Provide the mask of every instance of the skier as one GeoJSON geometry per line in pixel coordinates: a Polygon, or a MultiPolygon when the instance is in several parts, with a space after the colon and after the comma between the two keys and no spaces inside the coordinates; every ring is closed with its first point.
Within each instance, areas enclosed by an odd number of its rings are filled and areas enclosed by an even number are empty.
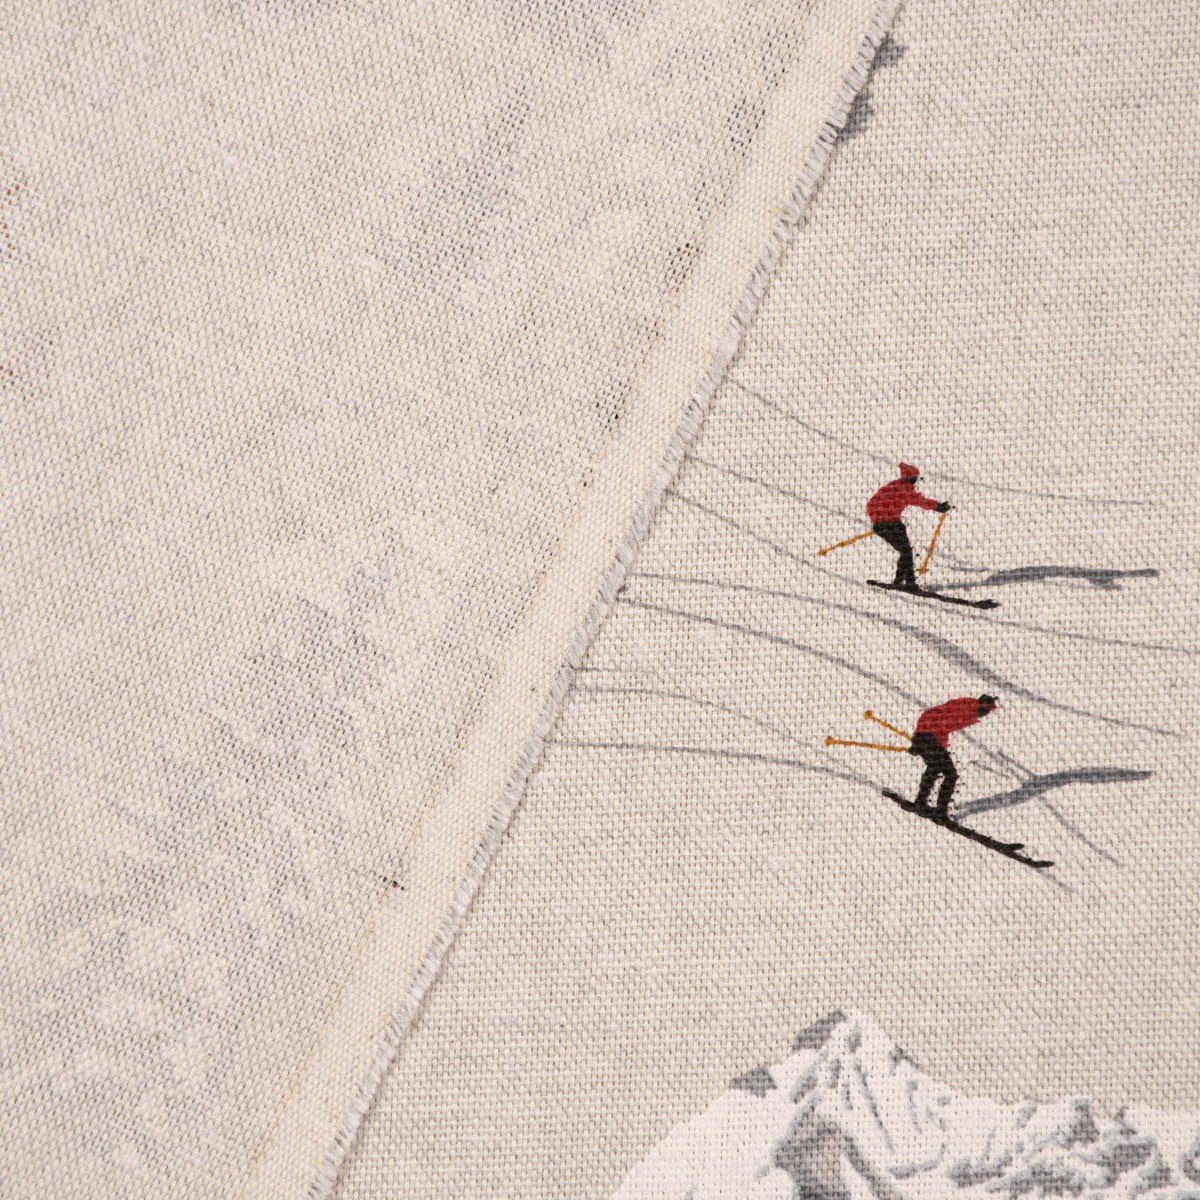
{"type": "Polygon", "coordinates": [[[948,502],[939,502],[918,492],[915,485],[920,477],[919,468],[903,461],[899,465],[900,477],[881,487],[867,502],[866,510],[874,532],[898,552],[898,562],[892,587],[915,592],[919,590],[915,574],[913,553],[907,530],[902,519],[904,511],[911,506],[945,514],[951,507],[948,502]]]}
{"type": "Polygon", "coordinates": [[[946,816],[958,778],[958,774],[948,750],[949,736],[976,723],[996,709],[997,697],[985,694],[978,697],[957,698],[925,710],[918,720],[908,753],[922,759],[925,764],[915,803],[925,807],[936,780],[941,779],[936,808],[939,814],[946,816]]]}

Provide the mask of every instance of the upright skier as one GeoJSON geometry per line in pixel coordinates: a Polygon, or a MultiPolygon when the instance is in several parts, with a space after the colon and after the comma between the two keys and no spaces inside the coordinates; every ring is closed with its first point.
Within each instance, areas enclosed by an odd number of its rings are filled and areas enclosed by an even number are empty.
{"type": "Polygon", "coordinates": [[[902,519],[904,511],[911,506],[943,513],[950,510],[949,502],[939,502],[917,492],[915,485],[920,477],[919,468],[903,461],[899,466],[900,477],[881,487],[867,502],[866,510],[874,532],[898,552],[898,560],[893,587],[911,591],[919,591],[915,572],[913,552],[906,527],[902,519]]]}
{"type": "Polygon", "coordinates": [[[949,735],[973,725],[997,707],[997,697],[985,694],[978,697],[957,698],[925,710],[918,721],[907,753],[921,758],[925,764],[915,803],[925,807],[936,780],[941,779],[937,800],[937,812],[946,815],[959,776],[948,749],[949,735]]]}

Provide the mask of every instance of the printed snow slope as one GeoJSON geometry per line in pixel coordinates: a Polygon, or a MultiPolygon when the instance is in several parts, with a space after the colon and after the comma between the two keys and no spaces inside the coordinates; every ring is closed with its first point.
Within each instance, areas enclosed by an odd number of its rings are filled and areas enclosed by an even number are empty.
{"type": "Polygon", "coordinates": [[[797,1036],[792,1057],[773,1067],[758,1067],[734,1080],[731,1090],[700,1115],[676,1128],[627,1177],[612,1200],[937,1200],[942,1197],[1147,1197],[1200,1200],[1200,1118],[1136,1108],[1103,1121],[1085,1099],[1007,1105],[966,1097],[924,1075],[906,1055],[865,1016],[835,1012],[797,1036]]]}

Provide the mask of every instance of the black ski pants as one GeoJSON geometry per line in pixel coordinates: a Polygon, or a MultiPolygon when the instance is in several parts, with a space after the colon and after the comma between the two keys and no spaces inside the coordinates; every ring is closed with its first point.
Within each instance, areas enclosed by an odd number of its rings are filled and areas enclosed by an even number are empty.
{"type": "Polygon", "coordinates": [[[873,523],[873,531],[898,553],[898,561],[893,586],[915,588],[917,584],[914,566],[914,556],[907,530],[903,522],[897,521],[879,522],[873,523]]]}
{"type": "Polygon", "coordinates": [[[943,812],[947,811],[958,780],[958,774],[948,750],[940,745],[932,734],[922,732],[914,735],[908,753],[921,758],[926,766],[920,782],[916,801],[918,805],[926,804],[936,782],[940,777],[941,783],[937,799],[937,808],[943,812]]]}

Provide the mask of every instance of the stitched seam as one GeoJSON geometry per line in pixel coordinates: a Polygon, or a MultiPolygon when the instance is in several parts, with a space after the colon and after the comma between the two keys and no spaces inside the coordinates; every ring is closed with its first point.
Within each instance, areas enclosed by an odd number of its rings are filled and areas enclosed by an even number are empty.
{"type": "MultiPolygon", "coordinates": [[[[309,1051],[286,1090],[270,1126],[245,1171],[238,1196],[244,1196],[247,1183],[266,1152],[281,1119],[329,1029],[329,1019],[378,926],[390,886],[384,886],[376,895],[377,910],[356,940],[352,954],[339,985],[331,993],[309,1051]]],[[[406,857],[418,841],[432,811],[444,798],[449,779],[474,733],[497,680],[502,654],[495,655],[469,723],[462,726],[447,762],[419,810],[410,832],[401,845],[393,875],[401,874],[411,859],[406,857]]],[[[756,139],[752,139],[708,215],[696,226],[694,233],[701,238],[701,247],[678,286],[673,289],[628,380],[632,392],[670,317],[678,310],[678,297],[710,248],[703,238],[717,216],[722,212],[735,183],[741,175],[756,139]]],[[[583,516],[583,507],[579,502],[589,488],[584,481],[574,495],[572,509],[555,540],[555,544],[514,624],[523,624],[541,596],[548,575],[561,556],[566,540],[583,516]]],[[[585,473],[592,471],[607,454],[620,431],[620,423],[607,430],[587,461],[585,473]]],[[[768,104],[775,99],[789,71],[787,66],[780,71],[768,94],[768,104]]]]}
{"type": "MultiPolygon", "coordinates": [[[[339,984],[331,993],[307,1054],[283,1095],[271,1123],[243,1173],[237,1196],[244,1197],[257,1169],[271,1145],[279,1125],[330,1030],[332,1009],[336,1008],[379,925],[390,888],[385,886],[376,896],[377,908],[356,940],[339,984]]],[[[469,724],[464,723],[445,766],[419,809],[417,819],[401,846],[394,874],[400,874],[412,859],[406,857],[417,844],[434,810],[444,800],[451,775],[471,741],[495,686],[503,655],[495,656],[469,724]]],[[[629,378],[630,391],[640,377],[669,320],[678,312],[679,298],[689,280],[711,249],[705,235],[724,211],[731,192],[744,171],[757,140],[757,129],[730,175],[718,200],[695,229],[701,248],[681,281],[670,293],[629,378]]],[[[589,490],[586,475],[604,459],[622,430],[619,424],[607,431],[587,461],[585,479],[574,495],[575,502],[556,539],[555,544],[516,620],[522,627],[540,598],[546,581],[562,554],[565,542],[584,516],[584,507],[578,501],[589,490]]],[[[848,73],[860,68],[862,76],[845,102],[845,108],[865,83],[865,74],[900,0],[882,0],[871,20],[865,43],[872,47],[864,68],[860,62],[864,49],[861,44],[848,73]]],[[[837,122],[825,119],[814,141],[814,152],[824,144],[823,164],[845,120],[845,112],[837,122]]],[[[774,103],[795,62],[795,54],[776,76],[765,98],[764,113],[774,103]]],[[[678,423],[672,441],[687,424],[691,403],[678,423]]],[[[431,938],[430,949],[434,948],[442,934],[440,925],[431,938]]],[[[467,861],[468,874],[478,852],[478,848],[467,861]]],[[[811,14],[814,0],[808,0],[805,16],[811,14]]],[[[523,746],[513,766],[518,766],[525,752],[523,746]]],[[[413,980],[420,976],[420,966],[413,980]]]]}

